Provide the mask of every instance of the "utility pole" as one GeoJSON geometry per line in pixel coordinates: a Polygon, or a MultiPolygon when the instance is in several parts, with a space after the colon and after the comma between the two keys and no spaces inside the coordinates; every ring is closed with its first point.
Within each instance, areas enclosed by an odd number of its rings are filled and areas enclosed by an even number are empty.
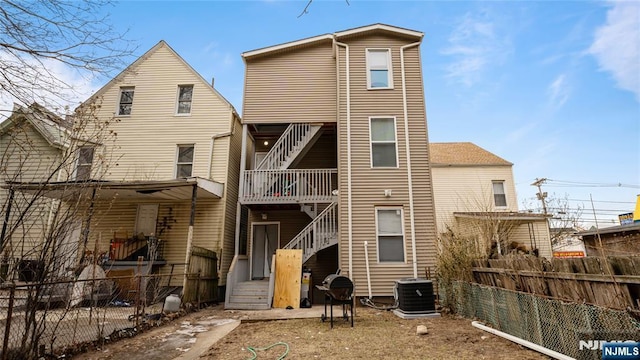
{"type": "Polygon", "coordinates": [[[548,180],[545,178],[539,178],[541,179],[536,178],[536,181],[535,181],[530,185],[535,186],[538,188],[538,192],[536,195],[538,199],[542,202],[542,206],[544,215],[548,215],[546,203],[547,192],[543,192],[541,186],[548,180]]]}

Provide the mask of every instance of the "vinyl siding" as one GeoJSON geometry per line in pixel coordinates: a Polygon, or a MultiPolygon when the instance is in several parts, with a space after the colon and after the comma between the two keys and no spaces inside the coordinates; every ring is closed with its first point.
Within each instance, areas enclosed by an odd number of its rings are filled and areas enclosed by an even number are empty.
{"type": "MultiPolygon", "coordinates": [[[[55,181],[57,177],[55,167],[60,163],[62,156],[62,151],[51,146],[28,122],[19,120],[7,133],[0,135],[0,163],[2,167],[0,174],[0,183],[6,180],[27,182],[40,181],[49,178],[55,181]]],[[[16,258],[36,259],[41,255],[37,253],[38,245],[44,240],[52,200],[42,197],[36,199],[30,209],[26,211],[26,205],[35,200],[33,196],[15,191],[9,222],[9,231],[22,215],[27,215],[9,239],[12,250],[11,257],[16,258]]],[[[0,189],[0,207],[3,221],[7,209],[9,197],[9,190],[0,189]]]]}
{"type": "Polygon", "coordinates": [[[247,60],[245,76],[245,86],[243,110],[243,123],[288,123],[319,122],[335,122],[336,97],[335,68],[331,42],[327,41],[314,46],[270,56],[247,60]]]}
{"type": "MultiPolygon", "coordinates": [[[[117,134],[116,145],[109,148],[109,155],[113,160],[105,179],[112,180],[151,180],[175,178],[175,167],[177,144],[194,144],[195,148],[193,171],[193,176],[209,178],[208,174],[211,136],[230,131],[231,108],[217,96],[207,84],[165,46],[161,46],[136,67],[124,75],[121,80],[102,92],[101,105],[98,115],[102,120],[114,117],[119,101],[120,87],[135,86],[131,116],[116,116],[108,128],[117,134]],[[175,115],[178,90],[178,85],[194,84],[191,115],[175,115]]],[[[226,157],[214,159],[211,178],[216,181],[224,183],[226,179],[226,157]]],[[[215,145],[214,153],[225,153],[225,140],[219,139],[215,145]]]]}
{"type": "Polygon", "coordinates": [[[432,170],[438,230],[443,232],[448,224],[452,224],[453,212],[495,211],[492,184],[492,180],[503,180],[508,208],[499,208],[500,211],[518,211],[517,199],[511,166],[449,166],[447,167],[433,167],[432,170]]]}
{"type": "MultiPolygon", "coordinates": [[[[228,139],[229,145],[228,150],[228,157],[227,178],[224,197],[224,212],[225,216],[224,235],[222,253],[218,255],[219,259],[220,275],[219,284],[222,285],[226,284],[226,275],[233,259],[235,251],[235,235],[238,193],[239,173],[241,156],[242,128],[239,119],[233,119],[233,129],[232,134],[228,139]]],[[[222,157],[213,157],[217,159],[222,159],[222,157]]]]}
{"type": "MultiPolygon", "coordinates": [[[[394,280],[413,276],[409,194],[400,57],[400,47],[409,43],[398,39],[382,35],[372,35],[349,40],[350,64],[352,180],[353,250],[353,274],[349,274],[355,284],[357,297],[367,295],[367,286],[364,241],[368,242],[372,292],[377,296],[388,296],[393,294],[394,280]],[[405,262],[401,264],[378,263],[377,255],[375,209],[380,206],[399,207],[403,209],[405,262]],[[381,116],[396,117],[398,168],[386,169],[370,168],[369,120],[370,116],[381,116]],[[367,90],[365,52],[367,48],[391,48],[394,90],[367,90]],[[387,198],[383,195],[386,189],[392,190],[392,196],[387,198]]],[[[430,170],[427,149],[426,117],[418,46],[405,51],[405,67],[407,82],[408,115],[414,202],[415,230],[418,276],[424,276],[425,266],[435,266],[435,221],[430,170]]],[[[340,82],[338,133],[338,162],[340,197],[340,266],[344,273],[348,273],[348,201],[347,126],[345,52],[343,48],[338,48],[339,74],[340,82]]]]}

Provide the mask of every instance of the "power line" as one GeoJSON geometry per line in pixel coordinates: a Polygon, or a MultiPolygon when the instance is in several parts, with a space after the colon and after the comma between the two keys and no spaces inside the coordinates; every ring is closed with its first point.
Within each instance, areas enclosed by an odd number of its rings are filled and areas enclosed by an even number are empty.
{"type": "Polygon", "coordinates": [[[573,181],[559,180],[549,179],[545,179],[548,186],[565,187],[612,187],[635,188],[640,188],[640,185],[634,184],[624,184],[619,182],[617,183],[594,183],[573,181]]]}

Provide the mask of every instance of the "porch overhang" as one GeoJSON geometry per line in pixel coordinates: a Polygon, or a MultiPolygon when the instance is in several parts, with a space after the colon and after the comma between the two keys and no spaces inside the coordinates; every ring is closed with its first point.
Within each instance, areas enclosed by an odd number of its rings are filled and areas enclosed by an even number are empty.
{"type": "Polygon", "coordinates": [[[35,182],[7,182],[3,184],[2,188],[45,197],[64,200],[76,197],[89,197],[95,189],[95,199],[100,200],[110,199],[129,200],[135,201],[146,200],[156,201],[161,200],[179,201],[192,200],[193,186],[197,187],[197,199],[221,199],[224,192],[224,185],[214,181],[197,177],[167,180],[131,181],[108,181],[96,180],[41,183],[35,182]]]}

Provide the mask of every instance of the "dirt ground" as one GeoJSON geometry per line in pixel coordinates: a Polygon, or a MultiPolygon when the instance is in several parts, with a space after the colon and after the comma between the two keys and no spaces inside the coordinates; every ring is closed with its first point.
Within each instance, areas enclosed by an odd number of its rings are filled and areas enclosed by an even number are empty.
{"type": "MultiPolygon", "coordinates": [[[[320,319],[305,319],[247,323],[243,323],[211,348],[201,358],[212,359],[251,359],[252,355],[247,347],[264,348],[281,341],[289,346],[287,359],[512,359],[548,359],[547,357],[506,340],[473,327],[470,320],[456,318],[449,316],[408,320],[402,319],[388,311],[381,311],[369,308],[357,308],[354,327],[340,318],[331,331],[327,322],[323,323],[320,319]],[[428,330],[427,335],[416,335],[417,325],[426,325],[428,330]]],[[[258,359],[276,359],[288,349],[283,345],[277,345],[266,351],[257,351],[258,359]]]]}
{"type": "MultiPolygon", "coordinates": [[[[353,329],[346,320],[336,317],[333,330],[318,318],[263,321],[243,321],[238,327],[201,354],[201,359],[251,359],[253,355],[247,348],[264,348],[277,343],[284,343],[263,351],[257,350],[258,359],[276,359],[287,351],[286,359],[503,359],[547,359],[547,357],[506,340],[472,327],[470,320],[445,315],[439,318],[428,318],[408,320],[402,319],[390,312],[358,306],[353,329]],[[427,325],[427,335],[416,335],[417,325],[427,325]]],[[[243,319],[239,313],[225,310],[218,306],[193,313],[135,337],[109,344],[98,350],[73,357],[74,360],[112,359],[172,359],[186,353],[196,340],[200,342],[206,328],[231,319],[243,319]]]]}

